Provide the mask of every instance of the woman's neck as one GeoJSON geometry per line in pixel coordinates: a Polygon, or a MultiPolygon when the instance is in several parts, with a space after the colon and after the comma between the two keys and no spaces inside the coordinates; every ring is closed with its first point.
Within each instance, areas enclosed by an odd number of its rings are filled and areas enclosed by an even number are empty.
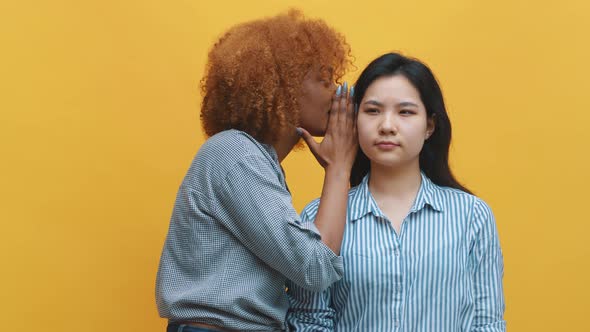
{"type": "Polygon", "coordinates": [[[421,176],[419,164],[396,167],[397,168],[385,167],[371,163],[371,167],[369,183],[369,188],[371,193],[375,199],[390,200],[397,200],[412,199],[416,196],[421,184],[421,176]]]}
{"type": "Polygon", "coordinates": [[[295,128],[291,128],[285,129],[285,133],[281,134],[279,140],[272,144],[276,152],[279,162],[282,162],[286,157],[293,149],[300,139],[300,137],[295,128]]]}

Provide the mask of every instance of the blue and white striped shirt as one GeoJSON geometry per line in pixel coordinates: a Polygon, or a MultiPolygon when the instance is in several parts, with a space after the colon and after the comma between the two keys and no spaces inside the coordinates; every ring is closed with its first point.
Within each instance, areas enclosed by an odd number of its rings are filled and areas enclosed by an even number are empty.
{"type": "MultiPolygon", "coordinates": [[[[423,174],[421,186],[411,210],[401,225],[401,230],[398,235],[370,194],[367,175],[360,185],[351,189],[348,198],[347,222],[341,249],[345,267],[344,277],[324,292],[310,292],[288,282],[290,305],[287,320],[289,326],[299,331],[403,331],[407,332],[505,331],[503,291],[502,287],[503,259],[493,214],[487,204],[477,197],[455,189],[437,186],[423,174]]],[[[319,203],[317,198],[302,211],[302,221],[315,220],[319,203]]]]}
{"type": "Polygon", "coordinates": [[[284,330],[288,301],[284,288],[287,277],[300,286],[317,291],[325,289],[343,275],[342,259],[321,242],[318,230],[311,222],[303,223],[294,208],[276,152],[272,146],[260,143],[247,133],[236,130],[227,130],[214,135],[203,144],[193,161],[179,189],[165,244],[163,249],[156,281],[156,301],[160,315],[173,322],[188,321],[213,325],[239,331],[273,331],[284,330]]]}

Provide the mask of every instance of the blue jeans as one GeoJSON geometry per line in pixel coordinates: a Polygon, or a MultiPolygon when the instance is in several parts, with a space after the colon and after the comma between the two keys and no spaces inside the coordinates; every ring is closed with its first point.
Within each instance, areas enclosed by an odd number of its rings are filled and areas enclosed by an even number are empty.
{"type": "Polygon", "coordinates": [[[215,330],[210,329],[202,327],[197,327],[184,324],[170,323],[169,323],[167,327],[167,332],[214,332],[215,330]]]}

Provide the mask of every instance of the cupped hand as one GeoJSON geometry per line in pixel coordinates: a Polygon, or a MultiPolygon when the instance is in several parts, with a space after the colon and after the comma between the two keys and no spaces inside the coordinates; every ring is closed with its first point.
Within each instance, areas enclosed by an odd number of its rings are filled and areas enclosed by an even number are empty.
{"type": "Polygon", "coordinates": [[[349,91],[346,81],[343,86],[339,86],[332,100],[326,133],[323,139],[320,143],[316,142],[311,134],[306,130],[302,128],[298,128],[304,140],[320,165],[326,170],[333,168],[340,168],[350,171],[354,162],[358,148],[358,139],[356,123],[356,115],[352,98],[354,91],[354,86],[349,91]]]}

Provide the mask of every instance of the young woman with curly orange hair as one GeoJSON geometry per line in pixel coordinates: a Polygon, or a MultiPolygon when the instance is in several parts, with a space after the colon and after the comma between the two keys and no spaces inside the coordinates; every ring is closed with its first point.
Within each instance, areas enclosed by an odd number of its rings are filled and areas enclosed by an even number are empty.
{"type": "Polygon", "coordinates": [[[168,331],[210,331],[245,330],[268,331],[284,330],[288,301],[284,287],[287,278],[307,289],[320,291],[342,277],[343,267],[339,252],[346,216],[348,181],[357,149],[356,125],[347,85],[335,86],[350,64],[350,49],[342,36],[320,20],[308,20],[297,10],[286,14],[237,25],[220,38],[210,52],[202,87],[203,99],[201,113],[203,128],[210,137],[199,150],[179,190],[161,258],[156,284],[156,298],[160,315],[169,319],[168,331]],[[303,223],[294,208],[280,163],[302,138],[325,170],[322,201],[315,223],[303,223]],[[324,136],[322,143],[316,143],[312,136],[324,136]]]}

